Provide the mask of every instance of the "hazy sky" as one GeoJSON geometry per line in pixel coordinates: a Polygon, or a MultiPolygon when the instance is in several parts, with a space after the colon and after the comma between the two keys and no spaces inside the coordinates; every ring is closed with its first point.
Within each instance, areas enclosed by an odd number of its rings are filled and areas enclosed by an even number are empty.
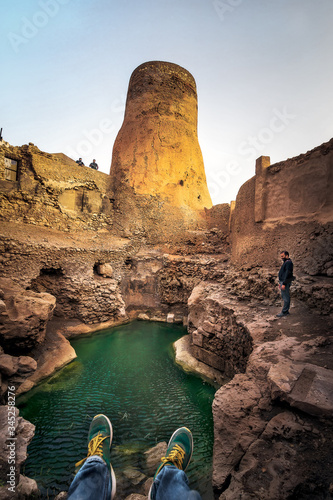
{"type": "Polygon", "coordinates": [[[191,72],[197,83],[199,111],[198,126],[199,141],[203,154],[209,189],[214,203],[229,202],[234,199],[240,186],[254,174],[255,159],[262,155],[270,156],[272,163],[301,154],[333,137],[333,68],[332,59],[333,37],[333,0],[11,0],[1,2],[1,61],[2,65],[0,126],[5,140],[16,146],[32,142],[42,150],[52,153],[63,152],[76,159],[81,155],[86,165],[96,158],[102,172],[109,172],[113,143],[122,123],[128,82],[132,71],[141,63],[152,60],[168,61],[181,65],[191,72]]]}

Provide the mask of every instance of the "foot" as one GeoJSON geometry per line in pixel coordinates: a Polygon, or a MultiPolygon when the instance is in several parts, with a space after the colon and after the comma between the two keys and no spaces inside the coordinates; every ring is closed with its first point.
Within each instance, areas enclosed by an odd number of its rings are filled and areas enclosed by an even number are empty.
{"type": "Polygon", "coordinates": [[[156,472],[154,476],[154,479],[165,465],[174,465],[179,469],[185,471],[191,459],[193,450],[193,439],[191,431],[185,427],[181,427],[174,432],[169,441],[167,451],[165,457],[161,457],[161,463],[156,472]]]}
{"type": "Polygon", "coordinates": [[[278,317],[283,317],[288,315],[290,313],[288,312],[284,313],[282,312],[276,315],[278,317]]]}
{"type": "MultiPolygon", "coordinates": [[[[154,478],[155,479],[164,466],[175,466],[179,469],[185,471],[191,459],[193,450],[193,437],[191,431],[185,427],[181,427],[174,432],[169,441],[167,451],[165,457],[161,457],[161,463],[156,471],[154,478]]],[[[148,500],[154,500],[153,483],[149,491],[148,500]]]]}
{"type": "Polygon", "coordinates": [[[112,425],[109,419],[104,414],[99,414],[94,417],[90,425],[88,433],[88,456],[76,464],[77,471],[90,456],[99,456],[107,465],[110,473],[111,487],[111,500],[114,498],[116,491],[116,479],[110,460],[110,451],[113,434],[112,425]]]}

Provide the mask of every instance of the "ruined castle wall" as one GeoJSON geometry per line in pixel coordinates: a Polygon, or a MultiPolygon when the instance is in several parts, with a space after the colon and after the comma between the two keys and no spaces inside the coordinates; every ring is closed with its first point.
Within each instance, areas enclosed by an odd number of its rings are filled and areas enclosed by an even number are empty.
{"type": "Polygon", "coordinates": [[[0,146],[0,220],[4,221],[21,222],[59,229],[63,231],[86,229],[108,228],[112,227],[113,212],[112,199],[110,192],[110,177],[103,173],[94,171],[88,167],[81,167],[69,158],[62,154],[54,155],[42,152],[37,147],[31,144],[20,147],[15,147],[4,144],[0,146]],[[10,160],[16,162],[17,172],[10,172],[7,165],[10,160]]]}
{"type": "Polygon", "coordinates": [[[228,203],[219,204],[215,205],[209,209],[205,209],[206,218],[207,222],[207,226],[209,229],[213,228],[217,228],[226,234],[229,233],[229,227],[230,213],[231,213],[230,209],[230,205],[228,203]]]}
{"type": "Polygon", "coordinates": [[[261,172],[265,180],[265,201],[264,218],[266,222],[279,220],[281,224],[284,220],[291,223],[301,220],[316,220],[322,223],[332,221],[333,209],[333,140],[305,154],[267,167],[266,171],[261,172]]]}
{"type": "Polygon", "coordinates": [[[314,275],[333,276],[333,139],[331,141],[303,155],[270,166],[268,157],[260,157],[256,163],[256,175],[240,188],[231,220],[232,263],[244,266],[277,266],[279,251],[287,249],[297,264],[296,272],[314,275]]]}
{"type": "Polygon", "coordinates": [[[124,266],[124,262],[129,254],[134,251],[132,245],[125,241],[113,241],[110,237],[103,247],[94,245],[68,235],[67,240],[60,233],[56,234],[47,229],[41,233],[39,228],[32,226],[29,233],[16,234],[11,237],[0,235],[0,272],[3,277],[10,278],[26,289],[42,293],[46,292],[51,294],[56,298],[55,317],[76,319],[89,324],[97,323],[125,317],[125,305],[120,292],[120,284],[124,266]],[[100,269],[100,264],[109,264],[107,273],[100,269]]]}

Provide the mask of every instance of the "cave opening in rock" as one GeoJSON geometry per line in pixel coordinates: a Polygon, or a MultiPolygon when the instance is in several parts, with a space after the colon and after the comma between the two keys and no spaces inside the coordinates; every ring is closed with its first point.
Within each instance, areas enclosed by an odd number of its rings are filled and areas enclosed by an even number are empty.
{"type": "Polygon", "coordinates": [[[129,257],[125,259],[124,263],[127,267],[132,268],[133,264],[133,259],[129,257]]]}
{"type": "Polygon", "coordinates": [[[56,309],[55,307],[54,314],[56,316],[63,316],[63,314],[60,314],[60,304],[69,300],[69,298],[64,298],[61,290],[62,288],[62,280],[64,276],[64,270],[60,267],[45,267],[40,270],[40,274],[36,278],[31,281],[30,286],[26,288],[35,292],[42,293],[49,293],[55,296],[57,300],[56,309]]]}
{"type": "Polygon", "coordinates": [[[100,262],[96,262],[93,267],[93,272],[95,276],[99,276],[100,274],[99,270],[100,262]]]}
{"type": "Polygon", "coordinates": [[[40,270],[39,276],[32,280],[30,286],[26,289],[41,293],[42,292],[47,292],[56,295],[55,292],[56,284],[57,280],[65,275],[61,267],[45,267],[40,270]]]}

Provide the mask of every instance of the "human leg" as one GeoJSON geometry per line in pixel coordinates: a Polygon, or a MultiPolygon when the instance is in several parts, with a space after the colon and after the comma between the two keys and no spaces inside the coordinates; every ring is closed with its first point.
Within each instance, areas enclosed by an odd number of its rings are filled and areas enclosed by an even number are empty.
{"type": "Polygon", "coordinates": [[[283,291],[281,288],[281,296],[284,302],[282,313],[283,314],[285,315],[289,313],[290,303],[290,283],[285,285],[285,289],[283,291]]]}
{"type": "Polygon", "coordinates": [[[77,467],[81,467],[75,477],[68,491],[68,500],[112,500],[115,495],[116,489],[116,480],[112,466],[110,462],[110,450],[112,439],[112,426],[110,420],[104,415],[101,414],[94,417],[90,425],[88,436],[88,452],[87,457],[76,464],[77,467]]]}
{"type": "Polygon", "coordinates": [[[199,493],[190,489],[185,471],[191,459],[193,448],[193,438],[191,433],[187,428],[183,427],[174,432],[169,441],[166,456],[161,458],[161,463],[155,474],[153,483],[148,496],[149,500],[175,500],[179,499],[186,500],[202,500],[199,493]]]}
{"type": "Polygon", "coordinates": [[[106,464],[101,458],[97,456],[92,457],[88,458],[75,477],[68,491],[68,500],[92,500],[97,498],[103,500],[111,500],[111,490],[110,473],[106,464]]]}

